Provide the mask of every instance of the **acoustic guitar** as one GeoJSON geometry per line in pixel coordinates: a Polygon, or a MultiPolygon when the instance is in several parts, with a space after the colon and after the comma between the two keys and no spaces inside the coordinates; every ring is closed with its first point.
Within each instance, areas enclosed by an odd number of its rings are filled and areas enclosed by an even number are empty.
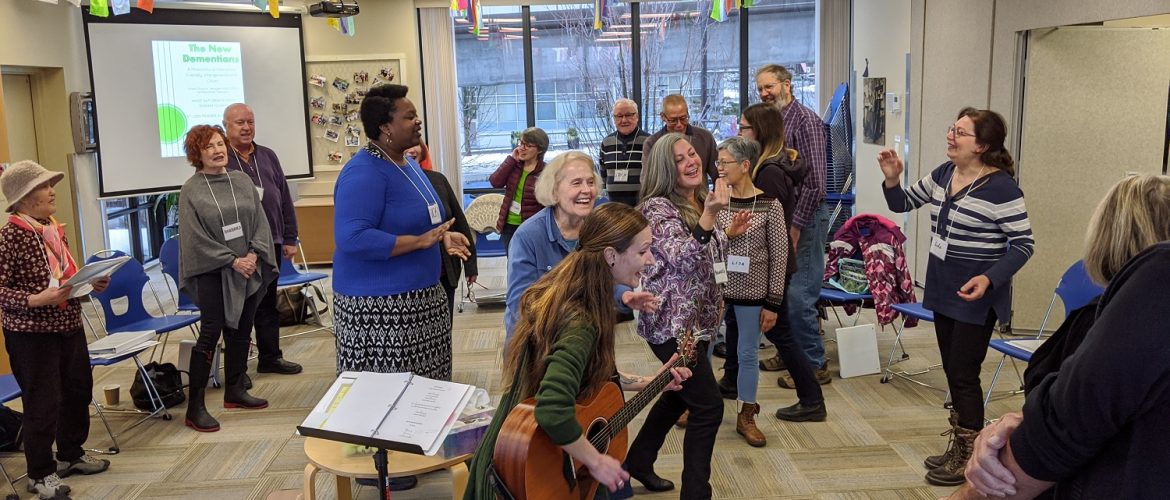
{"type": "MultiPolygon", "coordinates": [[[[571,456],[553,442],[537,423],[534,416],[535,398],[529,398],[516,406],[507,416],[499,432],[494,450],[493,461],[498,476],[516,500],[533,499],[592,499],[598,487],[604,487],[591,477],[587,468],[575,462],[571,456]]],[[[628,442],[627,424],[673,380],[670,370],[664,370],[628,401],[624,401],[619,384],[605,384],[593,394],[576,402],[576,417],[588,440],[597,450],[622,462],[627,454],[628,442]]],[[[694,336],[688,332],[679,338],[679,357],[670,368],[686,366],[694,359],[693,347],[696,340],[707,340],[708,335],[694,336]]]]}

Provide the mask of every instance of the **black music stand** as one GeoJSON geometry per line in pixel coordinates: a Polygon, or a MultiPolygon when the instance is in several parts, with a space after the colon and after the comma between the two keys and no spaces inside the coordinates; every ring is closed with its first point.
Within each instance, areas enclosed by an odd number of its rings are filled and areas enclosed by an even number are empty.
{"type": "Polygon", "coordinates": [[[375,467],[378,473],[379,498],[385,500],[389,499],[388,490],[389,486],[388,467],[388,457],[387,450],[423,455],[424,451],[419,445],[398,442],[367,436],[325,430],[303,426],[297,426],[298,431],[302,436],[319,438],[339,442],[360,445],[376,449],[374,456],[375,467]]]}

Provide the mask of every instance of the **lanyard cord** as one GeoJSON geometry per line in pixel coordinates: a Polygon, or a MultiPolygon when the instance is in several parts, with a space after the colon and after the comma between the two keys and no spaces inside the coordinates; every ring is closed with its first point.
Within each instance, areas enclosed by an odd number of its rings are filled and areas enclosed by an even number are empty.
{"type": "MultiPolygon", "coordinates": [[[[986,166],[983,166],[976,178],[968,185],[966,192],[959,198],[954,200],[954,206],[951,210],[951,212],[956,212],[959,207],[959,200],[964,199],[971,193],[979,179],[981,179],[986,166]]],[[[945,236],[939,234],[944,240],[948,239],[953,223],[954,218],[948,212],[948,216],[945,236]]],[[[949,196],[950,187],[954,174],[958,167],[956,166],[949,177],[944,192],[949,196]]]]}
{"type": "Polygon", "coordinates": [[[409,166],[409,160],[406,161],[406,166],[400,166],[392,160],[390,158],[388,154],[377,144],[372,141],[370,141],[385,157],[386,161],[387,161],[396,167],[396,170],[400,171],[408,180],[427,205],[438,205],[437,195],[432,199],[428,201],[427,197],[414,181],[411,175],[407,174],[406,170],[409,166]]]}
{"type": "MultiPolygon", "coordinates": [[[[255,166],[254,164],[252,168],[256,173],[256,178],[260,188],[262,191],[264,188],[261,172],[259,168],[259,160],[258,149],[253,145],[253,152],[250,157],[254,159],[255,166]]],[[[240,157],[234,147],[232,147],[232,152],[240,165],[241,165],[241,170],[247,171],[244,168],[248,166],[240,157]]]]}
{"type": "MultiPolygon", "coordinates": [[[[206,174],[201,174],[205,180],[221,218],[221,222],[222,226],[227,226],[226,221],[223,214],[222,209],[212,188],[206,174]]],[[[234,185],[226,172],[225,171],[229,185],[230,191],[231,191],[237,219],[237,223],[241,223],[241,220],[238,209],[239,205],[234,192],[234,185]]]]}

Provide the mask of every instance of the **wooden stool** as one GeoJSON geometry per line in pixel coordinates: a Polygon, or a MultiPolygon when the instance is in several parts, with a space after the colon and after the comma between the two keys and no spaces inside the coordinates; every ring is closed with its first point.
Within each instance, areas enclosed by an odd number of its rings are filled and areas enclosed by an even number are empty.
{"type": "MultiPolygon", "coordinates": [[[[304,500],[312,500],[316,498],[315,475],[322,470],[336,475],[337,500],[352,500],[351,478],[368,478],[377,479],[378,475],[371,455],[345,456],[342,451],[344,443],[310,437],[305,440],[304,449],[309,461],[304,473],[304,500]]],[[[452,477],[453,500],[459,500],[463,498],[468,479],[468,470],[465,462],[472,455],[464,455],[449,459],[391,451],[388,451],[388,477],[414,476],[441,469],[448,469],[452,477]]]]}

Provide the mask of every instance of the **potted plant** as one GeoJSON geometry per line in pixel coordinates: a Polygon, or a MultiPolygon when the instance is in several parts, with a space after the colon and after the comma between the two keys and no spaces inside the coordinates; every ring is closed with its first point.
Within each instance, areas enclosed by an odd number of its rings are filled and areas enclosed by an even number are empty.
{"type": "Polygon", "coordinates": [[[580,140],[578,130],[574,127],[569,127],[566,132],[566,139],[568,148],[573,149],[578,149],[580,146],[580,140]]]}
{"type": "Polygon", "coordinates": [[[511,134],[511,143],[513,150],[519,147],[521,140],[522,131],[513,131],[511,134]]]}

